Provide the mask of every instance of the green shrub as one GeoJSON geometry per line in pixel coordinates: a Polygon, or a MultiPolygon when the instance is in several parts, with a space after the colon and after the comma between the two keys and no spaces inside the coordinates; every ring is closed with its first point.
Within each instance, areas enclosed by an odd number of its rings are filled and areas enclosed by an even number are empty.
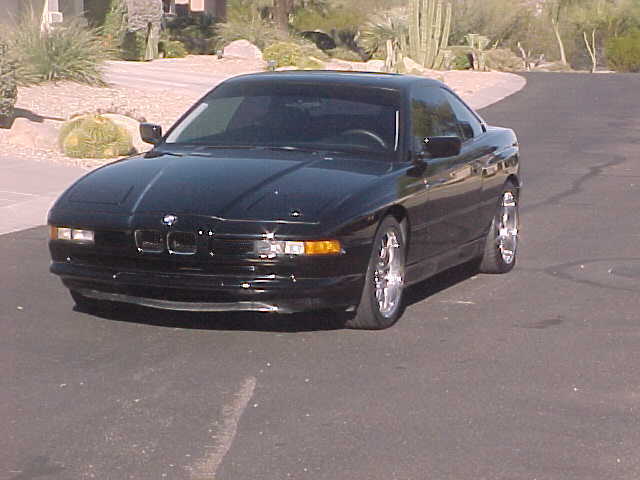
{"type": "Polygon", "coordinates": [[[276,64],[276,68],[292,66],[303,69],[321,69],[325,66],[317,59],[312,56],[306,55],[305,49],[298,44],[291,42],[277,42],[265,49],[263,53],[264,60],[269,61],[273,60],[276,64]]]}
{"type": "Polygon", "coordinates": [[[301,69],[306,70],[320,70],[325,69],[324,64],[313,58],[303,57],[296,66],[301,69]]]}
{"type": "Polygon", "coordinates": [[[17,85],[15,75],[16,67],[16,63],[9,58],[7,45],[0,42],[0,124],[4,124],[12,117],[15,103],[17,98],[17,85]]]}
{"type": "Polygon", "coordinates": [[[276,65],[276,68],[290,66],[297,66],[303,59],[303,55],[301,47],[296,44],[288,42],[278,42],[264,49],[263,56],[264,60],[269,61],[275,61],[276,65]]]}
{"type": "Polygon", "coordinates": [[[176,40],[161,40],[159,46],[159,50],[164,57],[165,58],[180,58],[185,57],[189,53],[187,49],[184,44],[180,41],[176,40]]]}
{"type": "Polygon", "coordinates": [[[288,36],[282,32],[272,23],[256,15],[244,20],[233,20],[230,18],[228,22],[220,24],[216,30],[223,46],[234,41],[244,39],[252,43],[262,50],[268,46],[288,36]]]}
{"type": "Polygon", "coordinates": [[[514,71],[519,71],[524,69],[524,65],[522,59],[519,57],[508,48],[496,48],[496,49],[485,50],[485,57],[486,67],[494,70],[511,72],[514,71]]]}
{"type": "Polygon", "coordinates": [[[321,31],[326,32],[348,30],[353,30],[357,31],[360,26],[365,23],[367,16],[366,10],[343,6],[343,7],[330,8],[322,10],[305,7],[297,9],[293,17],[293,27],[299,31],[321,31]]]}
{"type": "Polygon", "coordinates": [[[300,48],[303,56],[311,57],[325,61],[330,59],[329,55],[324,51],[319,48],[311,41],[299,36],[292,36],[289,42],[297,44],[300,48]]]}
{"type": "Polygon", "coordinates": [[[69,80],[91,84],[102,84],[102,74],[100,68],[105,57],[104,49],[95,30],[85,27],[79,19],[72,19],[50,30],[41,31],[40,20],[32,11],[23,16],[18,23],[8,31],[8,42],[12,56],[18,60],[17,76],[19,83],[32,84],[48,81],[69,80]]]}
{"type": "Polygon", "coordinates": [[[470,63],[469,59],[468,54],[464,53],[461,53],[454,56],[451,66],[452,70],[467,70],[472,69],[471,61],[470,63]]]}
{"type": "Polygon", "coordinates": [[[146,37],[146,33],[142,31],[125,31],[121,45],[121,58],[128,61],[145,61],[145,56],[147,44],[146,37]]]}
{"type": "Polygon", "coordinates": [[[130,154],[133,148],[131,136],[125,128],[118,126],[113,122],[99,115],[92,115],[71,120],[62,127],[60,141],[65,155],[75,158],[113,158],[130,154]]]}
{"type": "Polygon", "coordinates": [[[180,16],[168,22],[166,29],[167,35],[170,40],[179,40],[190,54],[212,54],[216,52],[219,42],[216,32],[216,28],[215,19],[210,15],[205,14],[203,15],[180,16]]]}
{"type": "Polygon", "coordinates": [[[325,51],[331,58],[335,58],[347,61],[360,62],[364,59],[356,52],[352,50],[342,47],[337,47],[337,48],[330,50],[325,51]]]}
{"type": "Polygon", "coordinates": [[[126,7],[123,0],[109,0],[109,7],[104,18],[104,22],[98,30],[102,40],[105,50],[113,57],[120,57],[122,44],[126,30],[126,7]]]}
{"type": "Polygon", "coordinates": [[[640,30],[635,30],[625,35],[614,38],[607,42],[606,51],[607,62],[609,67],[615,70],[623,72],[640,72],[640,30]]]}

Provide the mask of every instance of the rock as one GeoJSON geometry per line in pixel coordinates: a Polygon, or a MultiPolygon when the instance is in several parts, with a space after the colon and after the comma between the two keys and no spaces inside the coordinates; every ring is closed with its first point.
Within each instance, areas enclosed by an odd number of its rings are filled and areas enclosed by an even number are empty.
{"type": "Polygon", "coordinates": [[[408,72],[411,72],[416,71],[420,72],[422,71],[424,67],[410,58],[405,56],[402,60],[404,65],[404,69],[408,72]]]}
{"type": "Polygon", "coordinates": [[[48,121],[40,122],[33,122],[26,118],[16,118],[11,129],[6,136],[6,141],[14,145],[38,149],[53,150],[57,150],[58,138],[58,129],[53,123],[48,121]]]}
{"type": "Polygon", "coordinates": [[[101,114],[101,116],[113,121],[115,124],[124,128],[130,133],[132,140],[133,146],[138,153],[145,152],[151,149],[151,145],[142,141],[140,134],[139,127],[140,123],[136,120],[127,116],[116,114],[106,113],[108,114],[101,114]]]}
{"type": "Polygon", "coordinates": [[[368,60],[370,61],[366,62],[367,68],[370,71],[376,72],[380,72],[384,71],[385,63],[383,60],[368,60]]]}
{"type": "Polygon", "coordinates": [[[257,60],[263,60],[262,52],[260,50],[257,46],[246,40],[238,40],[231,43],[224,47],[224,55],[227,56],[242,58],[257,60]]]}

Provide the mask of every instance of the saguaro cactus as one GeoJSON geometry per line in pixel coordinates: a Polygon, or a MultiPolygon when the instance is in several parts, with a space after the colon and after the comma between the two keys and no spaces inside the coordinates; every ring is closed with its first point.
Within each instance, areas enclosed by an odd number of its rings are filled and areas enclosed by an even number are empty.
{"type": "Polygon", "coordinates": [[[439,68],[443,62],[444,52],[447,47],[451,26],[452,8],[451,3],[445,3],[443,15],[443,0],[411,0],[409,39],[409,56],[414,60],[427,68],[439,68]]]}

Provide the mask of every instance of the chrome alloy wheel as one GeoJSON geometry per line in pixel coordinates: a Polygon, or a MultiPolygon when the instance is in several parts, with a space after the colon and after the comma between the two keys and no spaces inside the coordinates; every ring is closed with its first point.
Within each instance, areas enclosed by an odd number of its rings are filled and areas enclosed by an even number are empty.
{"type": "Polygon", "coordinates": [[[515,258],[518,239],[518,214],[517,199],[511,191],[506,191],[503,194],[497,220],[497,227],[498,231],[496,240],[498,248],[504,263],[509,265],[513,262],[515,258]]]}
{"type": "Polygon", "coordinates": [[[386,318],[393,316],[399,307],[404,281],[404,262],[402,258],[402,251],[396,233],[392,231],[387,231],[382,238],[380,243],[378,257],[374,274],[375,294],[380,314],[386,318]]]}

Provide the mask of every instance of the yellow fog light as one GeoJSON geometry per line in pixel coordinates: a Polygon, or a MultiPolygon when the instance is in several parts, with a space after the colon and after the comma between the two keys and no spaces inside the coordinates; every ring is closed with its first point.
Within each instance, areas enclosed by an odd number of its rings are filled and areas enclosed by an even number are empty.
{"type": "Polygon", "coordinates": [[[325,255],[340,254],[342,250],[340,242],[337,240],[326,240],[322,241],[304,241],[305,251],[305,255],[325,255]]]}

